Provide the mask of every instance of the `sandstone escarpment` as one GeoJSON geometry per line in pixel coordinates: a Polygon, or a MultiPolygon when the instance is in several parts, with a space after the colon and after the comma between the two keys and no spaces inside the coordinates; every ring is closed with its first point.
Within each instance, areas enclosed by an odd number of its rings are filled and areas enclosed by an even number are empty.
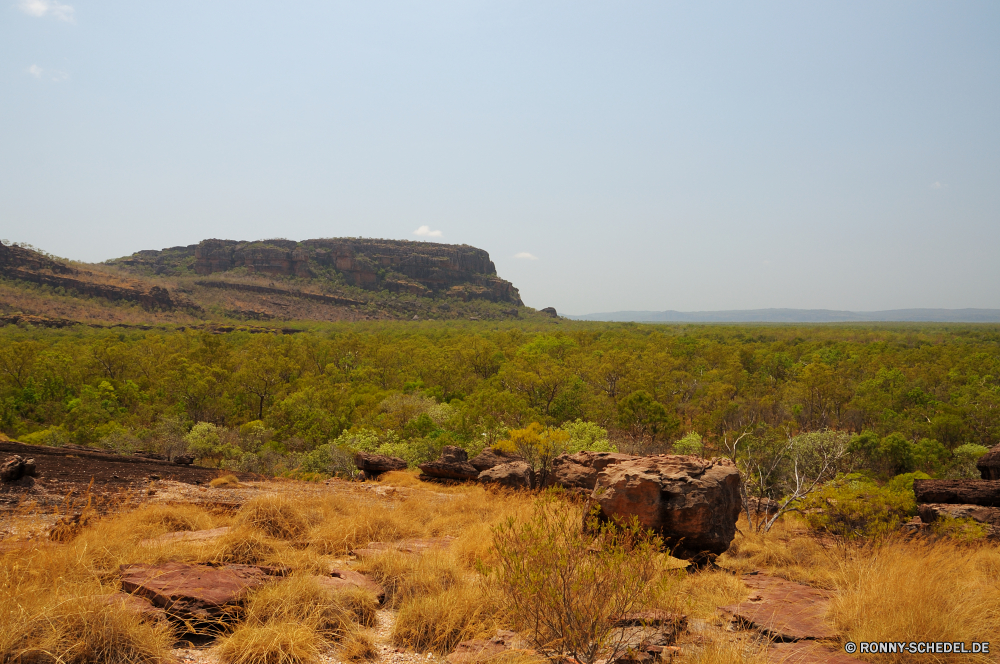
{"type": "Polygon", "coordinates": [[[424,296],[440,294],[466,301],[474,299],[521,304],[519,293],[513,285],[497,276],[495,266],[486,251],[465,245],[452,245],[423,242],[343,238],[303,240],[303,242],[272,240],[254,242],[214,239],[205,240],[196,245],[169,248],[159,252],[143,251],[111,263],[142,269],[148,273],[179,275],[192,272],[204,276],[240,270],[252,275],[291,276],[302,278],[321,278],[333,269],[348,285],[370,290],[380,290],[424,296]]]}
{"type": "Polygon", "coordinates": [[[103,298],[113,301],[127,301],[136,302],[148,309],[174,309],[178,303],[168,290],[158,286],[135,282],[120,281],[116,283],[111,283],[105,275],[79,270],[24,247],[0,244],[0,276],[59,288],[70,289],[82,295],[103,298]]]}

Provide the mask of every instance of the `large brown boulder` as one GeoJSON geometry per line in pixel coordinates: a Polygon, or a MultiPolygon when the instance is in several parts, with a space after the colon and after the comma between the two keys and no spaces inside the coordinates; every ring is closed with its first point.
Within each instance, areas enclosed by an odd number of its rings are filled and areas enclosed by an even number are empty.
{"type": "Polygon", "coordinates": [[[1000,480],[1000,444],[993,447],[984,455],[977,460],[977,469],[980,471],[982,480],[1000,480]]]}
{"type": "Polygon", "coordinates": [[[635,516],[641,526],[652,529],[663,537],[674,556],[687,559],[704,560],[708,555],[725,553],[734,537],[741,504],[739,489],[739,472],[730,460],[716,458],[704,460],[696,456],[674,455],[658,455],[620,461],[604,468],[597,476],[593,497],[600,506],[600,518],[624,520],[635,516]]]}
{"type": "Polygon", "coordinates": [[[515,454],[491,448],[486,448],[479,454],[468,462],[480,472],[487,470],[496,466],[514,461],[523,460],[523,458],[515,454]]]}
{"type": "Polygon", "coordinates": [[[406,461],[400,458],[361,452],[357,452],[354,459],[356,467],[367,475],[376,476],[391,471],[404,470],[408,467],[406,461]]]}
{"type": "Polygon", "coordinates": [[[546,486],[557,485],[567,488],[574,488],[585,489],[589,491],[594,489],[598,473],[610,465],[639,458],[628,454],[601,452],[584,451],[572,454],[561,454],[553,459],[550,471],[545,481],[546,486]]]}
{"type": "Polygon", "coordinates": [[[36,466],[34,459],[25,459],[18,455],[13,455],[0,466],[0,482],[15,482],[27,477],[37,477],[36,466]]]}
{"type": "Polygon", "coordinates": [[[418,465],[424,475],[434,479],[443,479],[465,481],[478,479],[479,472],[468,460],[468,456],[464,449],[454,446],[445,446],[442,451],[442,456],[437,460],[418,465]]]}
{"type": "Polygon", "coordinates": [[[212,621],[226,617],[235,605],[241,602],[248,591],[261,586],[286,573],[284,568],[232,564],[224,565],[192,564],[177,562],[167,562],[159,564],[146,564],[124,565],[121,569],[121,583],[123,591],[146,598],[155,606],[165,610],[169,614],[185,620],[212,621]]]}
{"type": "Polygon", "coordinates": [[[530,489],[535,487],[535,474],[530,465],[523,461],[514,461],[495,466],[481,472],[478,477],[479,483],[490,484],[495,484],[503,487],[517,489],[530,489]]]}
{"type": "Polygon", "coordinates": [[[963,505],[978,505],[996,507],[1000,507],[1000,480],[949,480],[919,479],[914,481],[913,488],[918,503],[937,503],[963,505]]]}

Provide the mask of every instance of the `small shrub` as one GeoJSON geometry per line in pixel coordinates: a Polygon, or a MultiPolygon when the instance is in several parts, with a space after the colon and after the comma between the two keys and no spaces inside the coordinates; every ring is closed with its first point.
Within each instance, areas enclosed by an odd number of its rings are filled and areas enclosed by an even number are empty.
{"type": "Polygon", "coordinates": [[[211,480],[210,485],[215,488],[238,488],[240,485],[238,480],[235,475],[229,474],[211,480]]]}
{"type": "MultiPolygon", "coordinates": [[[[916,513],[916,504],[912,489],[912,478],[909,479],[910,490],[894,490],[888,487],[880,487],[872,480],[861,475],[851,474],[829,483],[800,503],[800,507],[804,512],[807,522],[814,528],[826,531],[849,541],[881,539],[895,532],[904,521],[916,513]]],[[[900,482],[900,488],[905,488],[906,480],[900,482]]]]}
{"type": "Polygon", "coordinates": [[[613,626],[624,614],[641,608],[652,598],[660,595],[666,579],[660,565],[661,540],[640,528],[636,520],[626,524],[598,523],[595,516],[588,519],[588,529],[584,530],[581,509],[558,500],[552,493],[538,499],[530,518],[520,523],[511,518],[494,530],[493,543],[495,563],[482,569],[488,579],[486,591],[518,630],[523,630],[539,651],[554,657],[564,652],[587,664],[604,655],[610,661],[625,650],[625,632],[613,626]]]}
{"type": "Polygon", "coordinates": [[[268,535],[279,539],[292,540],[302,537],[307,531],[308,525],[303,517],[292,503],[290,499],[284,496],[276,494],[255,497],[243,505],[237,513],[235,521],[239,524],[244,524],[262,531],[268,535]]]}
{"type": "Polygon", "coordinates": [[[318,661],[324,641],[317,632],[309,626],[294,622],[262,624],[241,624],[228,636],[221,639],[215,650],[220,660],[226,664],[307,664],[318,661]]]}
{"type": "Polygon", "coordinates": [[[970,518],[957,518],[941,515],[932,522],[930,529],[933,535],[963,543],[981,542],[991,533],[988,525],[976,521],[970,518]]]}
{"type": "Polygon", "coordinates": [[[370,635],[363,631],[359,630],[355,630],[346,636],[341,645],[340,649],[340,653],[346,660],[353,661],[372,660],[377,658],[379,653],[370,635]]]}

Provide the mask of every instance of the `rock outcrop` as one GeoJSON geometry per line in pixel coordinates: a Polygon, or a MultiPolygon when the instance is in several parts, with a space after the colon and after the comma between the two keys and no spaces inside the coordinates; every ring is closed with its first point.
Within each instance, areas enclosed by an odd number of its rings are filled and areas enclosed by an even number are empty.
{"type": "Polygon", "coordinates": [[[466,451],[456,446],[444,446],[441,457],[437,460],[418,465],[424,476],[434,479],[440,479],[464,481],[474,480],[478,478],[479,472],[469,461],[466,451]]]}
{"type": "MultiPolygon", "coordinates": [[[[75,268],[50,258],[38,252],[22,247],[0,243],[0,276],[59,288],[70,289],[82,295],[104,298],[113,301],[129,301],[138,303],[146,309],[175,309],[179,304],[166,288],[130,280],[122,280],[114,284],[106,274],[98,274],[75,268]]],[[[190,302],[183,306],[191,306],[190,302]]]]}
{"type": "Polygon", "coordinates": [[[334,592],[352,588],[361,588],[372,593],[381,604],[385,598],[385,589],[379,584],[367,576],[356,571],[345,569],[333,569],[328,576],[314,576],[315,580],[324,588],[334,592]]]}
{"type": "Polygon", "coordinates": [[[918,503],[934,503],[976,505],[995,507],[1000,507],[1000,480],[949,480],[919,479],[914,481],[913,488],[918,503]]]}
{"type": "Polygon", "coordinates": [[[983,480],[1000,480],[1000,445],[996,445],[990,449],[987,453],[978,459],[976,464],[983,480]]]}
{"type": "Polygon", "coordinates": [[[535,474],[530,465],[523,461],[514,461],[497,465],[478,474],[478,482],[486,484],[493,484],[512,489],[530,489],[535,487],[535,474]]]}
{"type": "Polygon", "coordinates": [[[18,455],[14,455],[3,463],[0,467],[0,481],[5,483],[16,482],[26,478],[30,478],[37,477],[36,465],[34,459],[26,459],[18,455]]]}
{"type": "Polygon", "coordinates": [[[989,526],[991,535],[995,536],[1000,534],[1000,508],[977,505],[959,504],[942,504],[928,503],[918,505],[918,515],[923,523],[930,524],[943,517],[957,519],[970,519],[989,526]]]}
{"type": "Polygon", "coordinates": [[[695,456],[659,455],[624,460],[606,467],[597,475],[593,496],[600,508],[601,519],[627,519],[635,516],[643,527],[649,528],[661,535],[676,557],[701,561],[726,551],[735,535],[737,521],[741,507],[738,470],[730,460],[714,458],[707,461],[695,456]]]}
{"type": "Polygon", "coordinates": [[[406,461],[400,458],[361,452],[357,452],[354,458],[355,466],[366,474],[366,476],[377,476],[389,471],[404,470],[408,467],[406,461]]]}
{"type": "Polygon", "coordinates": [[[159,564],[144,564],[126,565],[121,568],[121,584],[124,591],[147,599],[155,606],[182,620],[215,621],[226,617],[235,605],[241,602],[247,592],[285,575],[287,570],[280,568],[234,564],[222,565],[192,564],[177,562],[167,562],[159,564]]]}
{"type": "Polygon", "coordinates": [[[546,486],[557,485],[566,488],[584,489],[589,491],[594,489],[598,473],[607,467],[621,462],[640,458],[631,455],[616,453],[584,451],[572,454],[561,454],[553,459],[551,469],[545,482],[546,486]]]}
{"type": "Polygon", "coordinates": [[[487,470],[496,466],[514,461],[523,460],[520,456],[514,454],[491,448],[486,448],[475,457],[468,462],[480,472],[487,470]]]}
{"type": "Polygon", "coordinates": [[[142,267],[163,273],[176,272],[185,258],[194,255],[193,271],[202,276],[242,268],[251,274],[284,275],[309,278],[331,269],[342,275],[349,284],[369,290],[381,289],[419,295],[442,294],[464,300],[477,299],[522,304],[517,289],[496,275],[495,266],[486,251],[465,245],[452,245],[422,242],[346,238],[304,240],[303,242],[272,240],[253,242],[212,239],[187,247],[177,247],[161,252],[144,251],[116,261],[124,265],[142,267]],[[160,254],[169,254],[170,260],[165,262],[160,254]]]}

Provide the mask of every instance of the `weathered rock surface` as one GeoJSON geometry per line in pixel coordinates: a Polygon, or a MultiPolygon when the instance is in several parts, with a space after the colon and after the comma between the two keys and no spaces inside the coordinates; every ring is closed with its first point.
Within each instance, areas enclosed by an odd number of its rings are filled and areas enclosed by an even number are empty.
{"type": "Polygon", "coordinates": [[[181,619],[214,620],[225,617],[231,608],[239,603],[248,591],[261,586],[285,574],[287,570],[281,568],[233,564],[225,565],[191,564],[175,562],[148,565],[140,564],[121,566],[121,582],[123,591],[148,599],[152,604],[181,619]]]}
{"type": "Polygon", "coordinates": [[[553,459],[551,469],[545,482],[546,486],[557,485],[567,488],[594,489],[598,473],[607,467],[621,462],[640,458],[631,455],[616,453],[584,451],[572,454],[561,454],[553,459]]]}
{"type": "Polygon", "coordinates": [[[189,531],[180,531],[168,533],[155,537],[139,541],[139,546],[152,546],[165,545],[183,542],[209,542],[220,538],[230,532],[231,528],[227,526],[217,528],[189,531]]]}
{"type": "Polygon", "coordinates": [[[604,468],[597,476],[593,496],[600,507],[599,516],[603,519],[636,517],[642,526],[652,529],[662,536],[675,557],[700,560],[707,555],[724,553],[728,548],[736,532],[736,522],[740,513],[739,474],[734,464],[727,459],[704,460],[696,456],[658,455],[624,460],[604,468]]]}
{"type": "Polygon", "coordinates": [[[192,465],[195,459],[195,455],[185,454],[183,455],[178,455],[174,457],[173,462],[178,465],[192,465]]]}
{"type": "Polygon", "coordinates": [[[837,637],[836,631],[826,618],[832,596],[831,592],[763,574],[745,576],[742,580],[751,590],[751,595],[747,600],[738,604],[720,607],[722,611],[731,615],[735,621],[746,627],[756,629],[776,639],[788,641],[796,641],[806,639],[833,639],[837,637]]]}
{"type": "Polygon", "coordinates": [[[328,576],[314,576],[321,586],[335,592],[351,588],[361,588],[372,592],[381,604],[385,598],[385,589],[379,584],[367,576],[356,571],[345,569],[333,569],[328,576]]]}
{"type": "Polygon", "coordinates": [[[500,450],[496,450],[492,448],[486,448],[475,457],[468,461],[479,472],[487,470],[496,466],[514,461],[523,460],[520,456],[500,450]]]}
{"type": "Polygon", "coordinates": [[[406,461],[400,458],[361,452],[357,452],[354,459],[356,467],[367,475],[376,476],[391,471],[404,470],[408,467],[406,461]]]}
{"type": "Polygon", "coordinates": [[[466,481],[478,479],[479,472],[468,460],[468,456],[464,449],[454,446],[444,446],[441,457],[437,460],[418,465],[425,476],[433,478],[466,481]]]}
{"type": "Polygon", "coordinates": [[[506,630],[498,630],[495,637],[488,639],[477,639],[460,642],[446,658],[449,664],[472,664],[492,660],[505,651],[519,646],[517,634],[506,630]]]}
{"type": "Polygon", "coordinates": [[[416,538],[391,542],[370,542],[363,547],[356,548],[350,552],[359,557],[367,557],[380,554],[390,550],[408,554],[419,555],[430,549],[442,549],[450,546],[456,538],[449,536],[433,538],[416,538]]]}
{"type": "Polygon", "coordinates": [[[35,459],[25,459],[19,455],[15,455],[7,460],[0,466],[0,482],[16,482],[26,477],[37,477],[35,459]]]}
{"type": "Polygon", "coordinates": [[[967,518],[991,526],[991,534],[1000,534],[1000,508],[977,505],[957,505],[926,503],[918,505],[918,514],[922,522],[930,524],[942,517],[959,518],[967,518]]]}
{"type": "Polygon", "coordinates": [[[1000,480],[951,480],[919,479],[914,481],[914,492],[918,503],[938,503],[964,505],[978,505],[996,507],[1000,507],[1000,480]]]}
{"type": "Polygon", "coordinates": [[[1000,445],[996,445],[990,449],[987,453],[978,459],[976,464],[983,480],[1000,480],[1000,445]]]}
{"type": "Polygon", "coordinates": [[[495,466],[479,473],[478,478],[479,482],[486,484],[495,484],[503,487],[515,489],[530,489],[535,487],[535,475],[533,470],[525,461],[514,461],[495,466]]]}
{"type": "Polygon", "coordinates": [[[137,615],[146,620],[154,621],[167,620],[167,613],[162,609],[154,606],[148,599],[139,596],[122,593],[116,593],[104,596],[104,602],[118,609],[123,609],[137,615]]]}

